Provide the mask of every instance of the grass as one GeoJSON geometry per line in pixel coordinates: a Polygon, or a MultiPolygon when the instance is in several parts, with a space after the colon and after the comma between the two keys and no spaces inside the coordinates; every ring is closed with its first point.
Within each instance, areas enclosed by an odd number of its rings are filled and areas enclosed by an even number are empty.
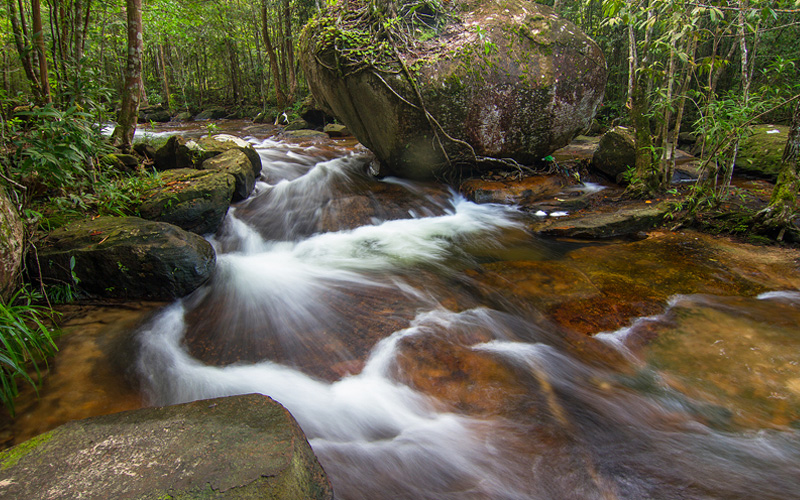
{"type": "Polygon", "coordinates": [[[0,300],[0,401],[8,410],[14,416],[14,400],[19,392],[19,382],[28,383],[38,391],[43,366],[47,368],[47,358],[53,356],[57,350],[54,338],[58,334],[45,325],[53,318],[53,313],[50,309],[35,303],[40,297],[24,288],[15,294],[5,303],[0,300]]]}

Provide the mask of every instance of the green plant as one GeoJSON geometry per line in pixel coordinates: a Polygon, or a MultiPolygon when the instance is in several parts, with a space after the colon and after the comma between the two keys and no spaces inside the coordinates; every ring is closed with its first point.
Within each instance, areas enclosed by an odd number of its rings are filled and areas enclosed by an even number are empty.
{"type": "Polygon", "coordinates": [[[0,402],[14,415],[14,400],[19,390],[18,383],[20,379],[28,383],[38,391],[42,364],[47,367],[47,358],[53,356],[57,349],[53,339],[57,333],[46,326],[45,322],[53,318],[54,312],[42,306],[35,305],[35,301],[40,298],[39,294],[23,289],[12,296],[7,303],[0,302],[0,365],[0,402]],[[29,373],[31,369],[35,372],[36,381],[29,373]]]}

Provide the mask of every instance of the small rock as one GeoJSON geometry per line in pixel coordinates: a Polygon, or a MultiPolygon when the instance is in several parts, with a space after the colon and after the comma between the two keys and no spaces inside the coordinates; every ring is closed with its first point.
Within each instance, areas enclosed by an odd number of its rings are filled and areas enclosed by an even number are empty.
{"type": "Polygon", "coordinates": [[[554,196],[562,189],[562,183],[560,179],[554,176],[531,176],[518,181],[511,180],[497,181],[487,181],[479,179],[471,179],[466,181],[461,185],[460,190],[466,198],[477,203],[524,204],[528,204],[554,196]]]}
{"type": "Polygon", "coordinates": [[[326,124],[322,130],[331,137],[347,137],[352,135],[345,125],[339,124],[326,124]]]}
{"type": "Polygon", "coordinates": [[[635,141],[632,130],[626,127],[616,126],[601,137],[598,147],[592,158],[592,164],[593,168],[599,171],[618,183],[622,181],[623,175],[628,169],[635,166],[635,141]]]}
{"type": "Polygon", "coordinates": [[[285,126],[284,131],[294,131],[308,129],[310,128],[310,124],[306,121],[302,119],[294,119],[285,126]]]}
{"type": "Polygon", "coordinates": [[[225,108],[215,107],[203,111],[196,116],[194,120],[213,120],[226,118],[228,116],[228,112],[225,108]]]}

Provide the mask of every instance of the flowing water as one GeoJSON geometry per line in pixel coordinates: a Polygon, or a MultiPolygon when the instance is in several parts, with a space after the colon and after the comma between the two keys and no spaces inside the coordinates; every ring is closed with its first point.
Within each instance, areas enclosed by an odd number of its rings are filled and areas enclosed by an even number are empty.
{"type": "MultiPolygon", "coordinates": [[[[137,348],[135,371],[147,404],[161,405],[252,392],[267,394],[288,408],[300,424],[328,474],[339,499],[800,499],[800,293],[791,291],[744,297],[745,292],[765,291],[732,278],[710,257],[702,257],[707,267],[676,278],[667,264],[654,270],[645,257],[613,256],[622,247],[641,252],[642,244],[626,242],[618,247],[540,240],[526,232],[526,215],[513,207],[472,203],[444,187],[369,177],[369,157],[359,148],[253,139],[265,167],[255,195],[231,209],[222,229],[211,240],[217,251],[217,270],[211,282],[190,296],[158,311],[135,332],[137,348]],[[649,299],[645,306],[628,297],[626,317],[644,316],[627,327],[592,337],[576,332],[599,316],[624,309],[616,302],[625,292],[649,299]],[[598,300],[605,283],[620,282],[624,273],[649,273],[659,293],[704,292],[665,298],[626,284],[598,300]],[[711,295],[716,285],[686,287],[691,280],[724,284],[734,297],[711,295]],[[604,261],[601,272],[579,267],[577,254],[604,261]],[[573,320],[558,321],[571,306],[573,320]]],[[[681,239],[670,255],[702,255],[700,249],[681,239]]]]}
{"type": "MultiPolygon", "coordinates": [[[[445,189],[388,179],[381,182],[368,177],[368,158],[361,153],[291,145],[267,140],[257,142],[265,168],[255,196],[231,210],[222,230],[212,240],[218,252],[218,269],[211,283],[189,297],[162,310],[139,333],[140,351],[137,366],[149,403],[160,405],[258,391],[285,404],[302,426],[341,499],[609,499],[800,498],[800,442],[797,430],[797,339],[780,361],[791,369],[785,426],[742,427],[732,420],[725,399],[712,399],[705,390],[681,391],[666,381],[669,361],[649,362],[625,341],[637,337],[630,328],[575,347],[570,336],[532,307],[477,292],[468,272],[510,254],[532,261],[553,259],[569,250],[569,244],[547,244],[526,234],[523,216],[511,207],[474,204],[445,189]]],[[[789,338],[798,333],[800,294],[748,299],[767,311],[752,330],[757,332],[773,311],[792,312],[794,318],[774,327],[789,338]]],[[[679,310],[728,317],[737,309],[721,300],[691,296],[676,300],[663,316],[649,318],[650,332],[679,310]]]]}

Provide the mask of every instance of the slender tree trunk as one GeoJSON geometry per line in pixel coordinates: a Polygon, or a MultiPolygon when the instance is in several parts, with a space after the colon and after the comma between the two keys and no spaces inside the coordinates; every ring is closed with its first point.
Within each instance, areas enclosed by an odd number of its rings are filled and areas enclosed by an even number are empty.
{"type": "Polygon", "coordinates": [[[138,117],[138,112],[142,90],[141,85],[142,80],[141,76],[143,49],[142,16],[141,10],[142,0],[126,0],[128,39],[128,46],[127,63],[125,75],[125,86],[123,92],[121,109],[119,115],[118,124],[113,133],[113,142],[124,151],[129,151],[131,147],[138,117]]]}
{"type": "Polygon", "coordinates": [[[670,165],[672,159],[671,155],[675,152],[669,147],[670,141],[670,124],[672,117],[672,109],[673,89],[675,80],[676,64],[676,58],[675,49],[671,47],[668,66],[667,79],[667,86],[666,105],[664,111],[662,128],[660,133],[661,145],[661,169],[662,175],[661,184],[665,186],[671,182],[672,172],[670,165]]]}
{"type": "Polygon", "coordinates": [[[671,178],[675,169],[676,162],[675,155],[675,151],[681,130],[683,116],[685,108],[687,93],[692,79],[691,77],[693,73],[691,69],[695,59],[698,39],[697,35],[693,34],[688,44],[688,62],[684,65],[680,79],[682,82],[681,88],[678,95],[679,97],[675,121],[675,127],[673,133],[673,140],[670,146],[671,150],[670,152],[669,177],[671,178]]]}
{"type": "Polygon", "coordinates": [[[290,0],[284,0],[284,12],[285,34],[286,60],[287,64],[288,88],[289,92],[288,99],[290,102],[295,100],[297,89],[297,82],[295,70],[293,37],[292,32],[292,16],[290,0]]]}
{"type": "Polygon", "coordinates": [[[31,4],[32,8],[32,21],[33,35],[39,60],[39,78],[41,86],[42,98],[43,102],[48,103],[52,102],[52,98],[50,90],[48,71],[43,28],[42,24],[40,0],[32,0],[31,4]]]}
{"type": "Polygon", "coordinates": [[[162,100],[162,105],[167,109],[171,109],[169,80],[168,76],[163,44],[158,44],[158,49],[159,63],[162,80],[162,87],[164,96],[162,100]]]}
{"type": "Polygon", "coordinates": [[[28,79],[31,84],[33,92],[38,101],[42,98],[41,88],[38,75],[33,68],[32,49],[28,42],[27,29],[25,23],[24,13],[21,8],[17,12],[17,5],[14,0],[8,0],[9,17],[11,22],[14,39],[21,63],[28,79]]]}
{"type": "Polygon", "coordinates": [[[270,62],[271,71],[274,80],[277,104],[279,108],[284,108],[286,104],[286,97],[281,85],[280,73],[278,65],[277,56],[269,34],[268,13],[266,0],[262,0],[261,10],[262,16],[262,33],[264,40],[265,47],[267,51],[270,62]]]}

